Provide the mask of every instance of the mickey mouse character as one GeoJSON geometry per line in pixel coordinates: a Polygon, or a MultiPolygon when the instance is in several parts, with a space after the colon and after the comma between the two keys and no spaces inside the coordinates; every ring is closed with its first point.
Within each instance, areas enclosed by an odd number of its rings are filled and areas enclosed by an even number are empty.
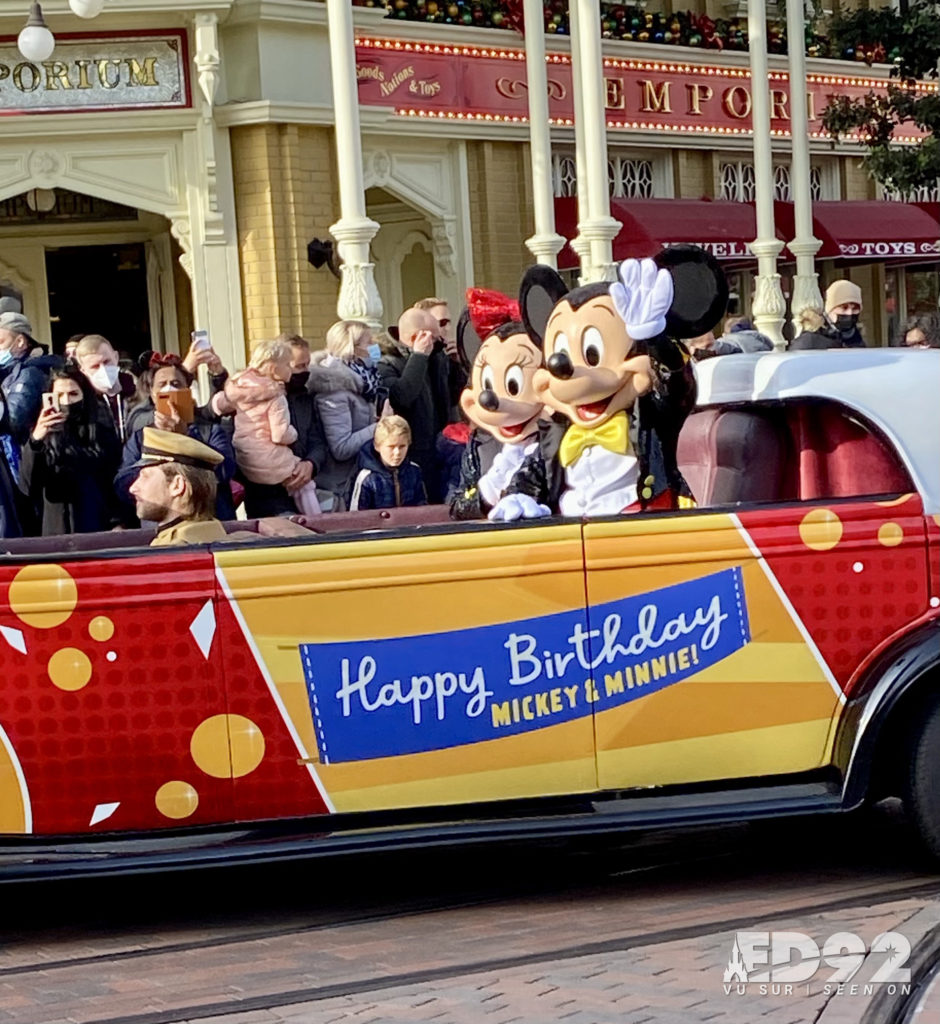
{"type": "Polygon", "coordinates": [[[500,293],[483,289],[467,289],[468,308],[461,314],[457,334],[458,351],[470,373],[469,386],[460,394],[459,405],[474,427],[462,460],[460,485],[450,509],[454,519],[480,518],[486,511],[493,521],[546,516],[550,511],[544,503],[546,482],[539,446],[538,422],[544,407],[534,388],[534,377],[542,362],[541,348],[530,339],[519,319],[519,304],[500,293]]]}
{"type": "Polygon", "coordinates": [[[548,479],[548,505],[565,516],[600,515],[654,508],[673,508],[690,502],[690,493],[676,465],[676,444],[681,425],[695,404],[695,382],[687,351],[676,339],[695,337],[716,324],[726,309],[728,290],[724,275],[714,258],[696,246],[676,246],[662,252],[654,259],[628,260],[621,264],[617,283],[592,283],[569,292],[559,275],[545,266],[532,267],[524,276],[520,297],[522,318],[529,336],[542,347],[547,365],[535,373],[534,391],[556,415],[542,432],[541,443],[548,479]]]}

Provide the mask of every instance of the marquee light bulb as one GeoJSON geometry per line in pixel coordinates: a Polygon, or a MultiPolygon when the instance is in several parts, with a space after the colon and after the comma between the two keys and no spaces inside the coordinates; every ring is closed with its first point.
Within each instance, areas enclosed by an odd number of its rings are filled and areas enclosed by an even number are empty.
{"type": "Polygon", "coordinates": [[[99,15],[103,9],[104,5],[104,0],[69,0],[69,6],[73,13],[79,17],[88,19],[93,18],[99,15]]]}
{"type": "Polygon", "coordinates": [[[30,14],[26,25],[18,35],[17,44],[19,51],[25,60],[32,62],[40,62],[46,60],[52,55],[55,45],[55,38],[44,21],[39,2],[32,2],[30,9],[30,14]]]}

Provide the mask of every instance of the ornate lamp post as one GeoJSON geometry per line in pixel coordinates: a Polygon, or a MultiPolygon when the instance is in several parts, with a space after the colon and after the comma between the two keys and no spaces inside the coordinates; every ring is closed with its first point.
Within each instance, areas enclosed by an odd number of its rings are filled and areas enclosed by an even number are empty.
{"type": "Polygon", "coordinates": [[[340,254],[344,261],[337,311],[340,318],[362,320],[375,327],[381,326],[382,303],[374,278],[374,265],[370,260],[370,244],[380,225],[366,216],[352,11],[350,0],[327,0],[331,71],[335,114],[334,118],[341,217],[329,230],[339,244],[340,254]]]}
{"type": "Polygon", "coordinates": [[[580,232],[581,225],[588,220],[589,214],[586,147],[584,133],[584,109],[580,78],[581,57],[580,52],[580,28],[577,5],[572,2],[569,6],[569,24],[574,110],[575,156],[577,204],[579,234],[571,241],[571,247],[578,257],[581,270],[580,283],[588,283],[584,274],[590,262],[590,244],[580,232]]]}
{"type": "Polygon", "coordinates": [[[552,178],[551,154],[543,9],[542,0],[524,0],[524,14],[531,167],[534,203],[535,233],[526,240],[526,245],[539,262],[557,269],[557,255],[566,240],[555,231],[552,178]]]}
{"type": "MultiPolygon", "coordinates": [[[[572,11],[577,8],[577,40],[572,36],[572,57],[575,94],[582,93],[582,111],[576,111],[577,120],[583,121],[585,159],[578,165],[578,192],[581,197],[583,181],[587,183],[587,219],[578,221],[579,237],[590,246],[589,262],[582,261],[582,283],[616,279],[612,253],[612,241],[622,226],[610,216],[607,149],[605,92],[598,0],[571,0],[572,11]]],[[[583,217],[584,204],[579,201],[579,217],[583,217]]]]}
{"type": "Polygon", "coordinates": [[[770,137],[770,104],[766,30],[766,10],[764,0],[748,0],[748,23],[752,102],[753,149],[755,175],[757,239],[749,246],[758,259],[758,273],[752,310],[755,327],[770,338],[778,349],[785,346],[782,330],[786,308],[776,264],[784,244],[776,238],[773,202],[774,193],[772,155],[770,137]]]}
{"type": "Polygon", "coordinates": [[[804,141],[808,138],[808,122],[806,96],[806,63],[802,42],[804,35],[804,8],[802,0],[787,0],[787,33],[791,43],[789,50],[789,72],[791,131],[791,188],[794,205],[795,238],[788,245],[796,260],[796,269],[791,300],[791,311],[795,337],[799,330],[798,317],[806,308],[822,308],[823,302],[815,269],[815,255],[822,243],[813,236],[811,183],[809,150],[804,141]]]}

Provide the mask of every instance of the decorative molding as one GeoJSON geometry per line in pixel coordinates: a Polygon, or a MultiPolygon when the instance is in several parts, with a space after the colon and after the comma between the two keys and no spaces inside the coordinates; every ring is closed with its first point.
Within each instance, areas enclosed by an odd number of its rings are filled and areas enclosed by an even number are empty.
{"type": "Polygon", "coordinates": [[[18,268],[0,258],[0,280],[8,283],[16,288],[24,296],[24,307],[27,293],[31,293],[34,287],[33,281],[31,279],[24,277],[18,268]]]}
{"type": "Polygon", "coordinates": [[[197,80],[208,109],[204,116],[211,118],[220,79],[221,60],[219,51],[218,28],[218,15],[211,13],[198,13],[194,19],[195,52],[194,60],[197,70],[197,80]]]}
{"type": "Polygon", "coordinates": [[[192,279],[193,275],[192,240],[191,223],[187,214],[169,213],[171,234],[181,248],[182,252],[179,258],[179,263],[189,278],[192,279]]]}
{"type": "Polygon", "coordinates": [[[367,151],[364,157],[364,169],[365,187],[385,187],[389,181],[392,173],[392,159],[387,150],[382,149],[371,152],[367,151]]]}
{"type": "Polygon", "coordinates": [[[412,251],[416,245],[420,245],[427,253],[433,256],[434,246],[432,241],[425,232],[417,229],[408,232],[393,249],[391,261],[396,266],[396,271],[400,271],[400,264],[412,251]]]}
{"type": "Polygon", "coordinates": [[[65,166],[65,159],[61,153],[53,150],[35,150],[29,153],[26,162],[27,171],[37,188],[53,188],[60,184],[65,166]]]}
{"type": "Polygon", "coordinates": [[[535,234],[525,240],[526,246],[538,262],[557,270],[557,255],[565,245],[567,239],[556,233],[545,233],[543,234],[535,234]]]}
{"type": "Polygon", "coordinates": [[[431,226],[432,230],[433,250],[435,264],[443,275],[452,278],[457,276],[457,232],[456,217],[451,216],[433,220],[431,226]]]}
{"type": "Polygon", "coordinates": [[[350,320],[361,320],[374,325],[382,325],[382,301],[375,283],[373,263],[353,264],[343,264],[341,271],[341,283],[337,306],[337,311],[340,318],[350,320]]]}
{"type": "Polygon", "coordinates": [[[363,320],[376,328],[381,326],[383,309],[381,297],[375,282],[374,265],[369,259],[369,251],[371,243],[381,226],[367,217],[355,218],[342,218],[329,227],[329,231],[337,241],[339,253],[344,262],[341,268],[341,283],[337,306],[338,315],[342,319],[363,320]]]}

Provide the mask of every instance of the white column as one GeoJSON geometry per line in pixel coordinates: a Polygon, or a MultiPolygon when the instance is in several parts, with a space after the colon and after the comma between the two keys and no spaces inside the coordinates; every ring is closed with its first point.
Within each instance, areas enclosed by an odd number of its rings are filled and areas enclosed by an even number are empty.
{"type": "Polygon", "coordinates": [[[546,58],[544,32],[544,11],[542,0],[524,0],[524,17],[531,167],[534,203],[535,234],[525,241],[537,262],[557,269],[557,255],[566,241],[555,230],[551,146],[547,86],[546,58]]]}
{"type": "Polygon", "coordinates": [[[584,135],[584,116],[582,91],[579,85],[581,73],[580,28],[577,5],[572,2],[569,6],[569,28],[574,109],[576,184],[579,234],[572,240],[571,247],[578,257],[581,270],[580,283],[587,283],[587,279],[584,275],[590,262],[590,244],[580,233],[580,225],[589,218],[588,196],[589,190],[586,169],[586,155],[584,135]]]}
{"type": "Polygon", "coordinates": [[[380,226],[366,216],[352,12],[351,0],[327,0],[327,8],[340,207],[341,218],[328,229],[336,240],[343,263],[341,270],[342,275],[337,311],[340,318],[364,320],[377,328],[382,322],[382,302],[374,280],[374,265],[370,260],[370,244],[380,226]]]}
{"type": "Polygon", "coordinates": [[[770,338],[777,349],[785,346],[782,330],[786,306],[777,271],[777,259],[784,245],[776,238],[773,204],[774,188],[770,128],[770,97],[768,73],[765,0],[748,0],[748,23],[751,82],[754,168],[755,172],[757,237],[750,247],[759,260],[752,311],[755,327],[770,338]]]}
{"type": "MultiPolygon", "coordinates": [[[[590,246],[590,257],[588,265],[582,264],[582,278],[583,283],[616,279],[616,272],[612,255],[612,241],[621,228],[620,224],[610,216],[607,148],[605,90],[601,38],[599,0],[571,0],[570,8],[577,7],[578,31],[578,59],[573,69],[573,85],[576,94],[582,93],[582,117],[584,145],[584,170],[588,185],[587,206],[588,218],[579,222],[579,233],[590,246]]],[[[572,60],[576,61],[575,42],[572,38],[572,60]]],[[[583,207],[579,204],[579,216],[583,207]]]]}
{"type": "Polygon", "coordinates": [[[800,45],[790,45],[788,58],[791,129],[791,189],[794,205],[795,238],[788,245],[796,260],[796,270],[791,298],[791,312],[795,338],[800,330],[798,316],[805,308],[823,308],[823,301],[815,268],[815,256],[822,242],[815,238],[813,232],[810,163],[807,104],[806,62],[802,41],[804,37],[804,0],[787,0],[787,36],[790,41],[800,40],[800,45]]]}

